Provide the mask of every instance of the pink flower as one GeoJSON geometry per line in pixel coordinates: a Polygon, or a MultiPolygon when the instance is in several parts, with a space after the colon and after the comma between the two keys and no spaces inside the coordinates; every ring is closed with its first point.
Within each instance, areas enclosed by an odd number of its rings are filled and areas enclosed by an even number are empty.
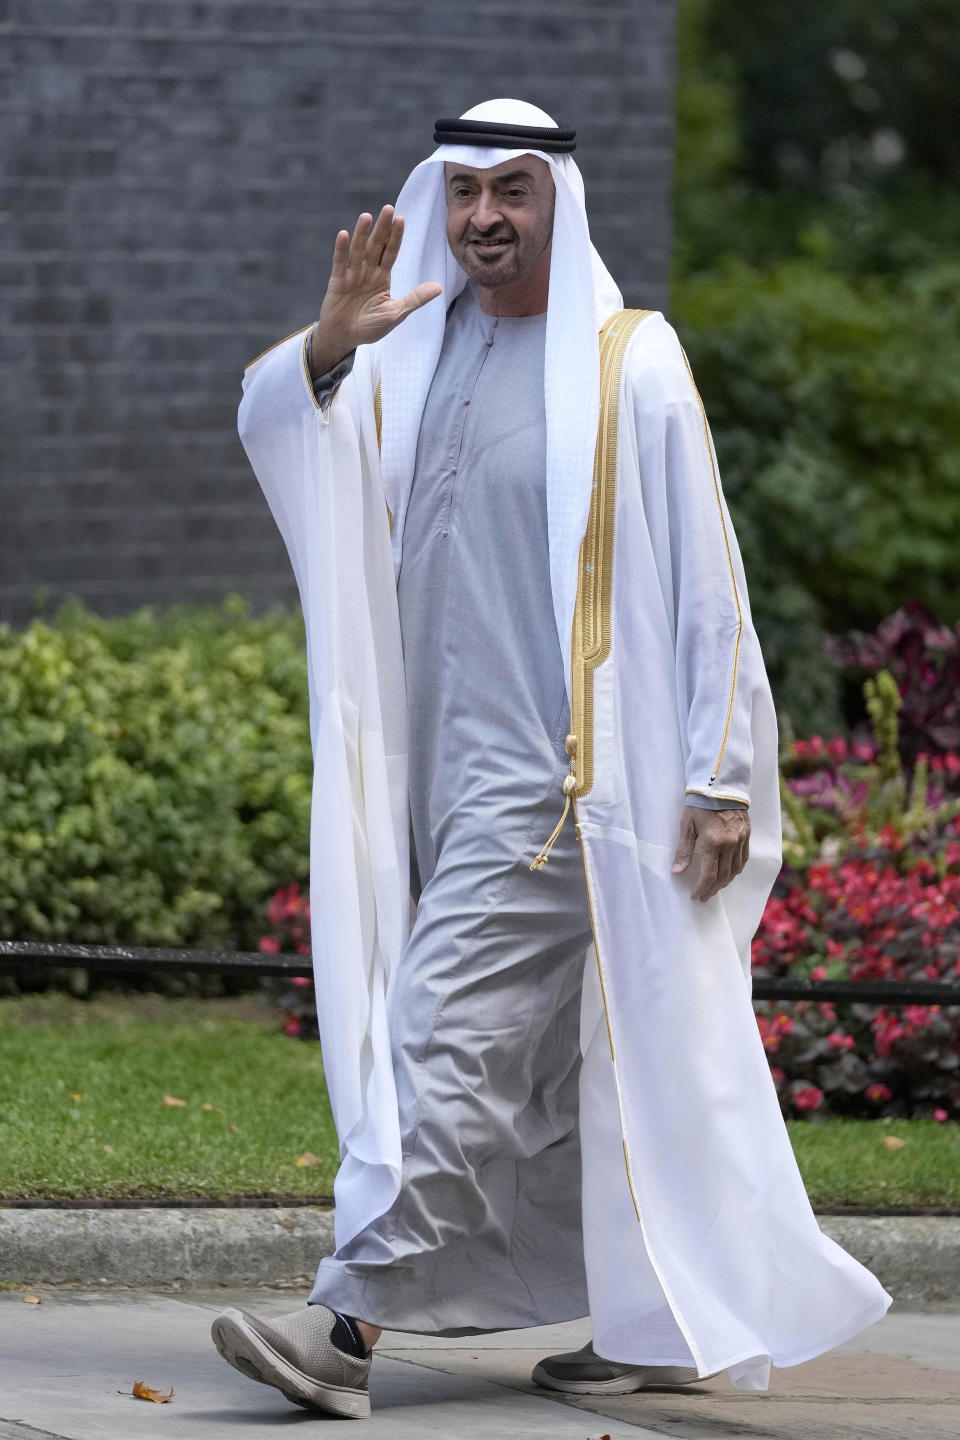
{"type": "Polygon", "coordinates": [[[885,1085],[881,1083],[873,1083],[867,1087],[864,1093],[869,1100],[878,1102],[890,1099],[892,1094],[889,1088],[885,1085]]]}
{"type": "Polygon", "coordinates": [[[303,976],[296,976],[291,978],[291,984],[300,987],[310,986],[313,982],[309,977],[303,976]]]}
{"type": "Polygon", "coordinates": [[[283,1027],[283,1033],[290,1036],[299,1036],[301,1027],[300,1021],[292,1017],[286,1021],[283,1027]]]}
{"type": "Polygon", "coordinates": [[[799,1087],[794,1093],[793,1097],[794,1103],[799,1110],[818,1109],[822,1103],[824,1096],[824,1092],[816,1086],[799,1087]]]}
{"type": "Polygon", "coordinates": [[[855,1048],[855,1041],[853,1036],[837,1031],[830,1033],[827,1037],[827,1042],[836,1048],[849,1050],[855,1048]]]}
{"type": "Polygon", "coordinates": [[[948,1112],[944,1109],[938,1108],[933,1110],[933,1118],[939,1122],[947,1121],[949,1118],[948,1112]]]}
{"type": "Polygon", "coordinates": [[[811,972],[811,978],[818,981],[826,978],[826,968],[822,965],[816,965],[811,972]]]}
{"type": "Polygon", "coordinates": [[[275,954],[280,952],[280,945],[276,938],[271,936],[261,938],[259,942],[259,948],[261,952],[275,954]]]}
{"type": "Polygon", "coordinates": [[[770,1069],[771,1076],[776,1087],[779,1087],[783,1082],[785,1078],[785,1072],[780,1066],[772,1066],[770,1069]]]}

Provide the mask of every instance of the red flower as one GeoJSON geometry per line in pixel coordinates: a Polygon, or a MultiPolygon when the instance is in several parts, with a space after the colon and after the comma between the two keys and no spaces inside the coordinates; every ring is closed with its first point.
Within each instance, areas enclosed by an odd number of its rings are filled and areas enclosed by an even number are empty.
{"type": "Polygon", "coordinates": [[[888,1087],[881,1083],[877,1082],[870,1085],[865,1089],[864,1094],[869,1100],[878,1102],[887,1100],[891,1098],[892,1093],[888,1087]]]}
{"type": "Polygon", "coordinates": [[[816,1086],[798,1087],[793,1094],[794,1105],[800,1110],[818,1109],[822,1103],[824,1096],[824,1092],[816,1086]]]}
{"type": "Polygon", "coordinates": [[[299,1036],[301,1028],[301,1022],[297,1019],[292,1017],[285,1022],[283,1029],[283,1033],[290,1036],[299,1036]]]}

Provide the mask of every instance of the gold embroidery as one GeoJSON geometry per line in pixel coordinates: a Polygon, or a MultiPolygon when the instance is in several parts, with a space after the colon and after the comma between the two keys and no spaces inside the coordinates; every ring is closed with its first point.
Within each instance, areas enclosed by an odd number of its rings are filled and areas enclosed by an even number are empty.
{"type": "Polygon", "coordinates": [[[593,671],[609,657],[611,642],[611,604],[620,388],[624,354],[634,330],[653,312],[646,310],[621,310],[608,319],[600,333],[600,400],[591,497],[586,531],[579,550],[578,577],[571,642],[571,730],[565,746],[570,757],[569,772],[562,785],[567,800],[559,823],[530,866],[530,870],[542,870],[562,829],[571,800],[589,793],[593,782],[593,671]]]}
{"type": "Polygon", "coordinates": [[[593,672],[609,657],[612,637],[611,614],[620,389],[624,355],[634,331],[652,312],[645,310],[624,310],[614,315],[602,329],[600,339],[600,409],[593,475],[593,486],[587,528],[580,549],[572,641],[571,688],[571,729],[575,742],[569,772],[576,777],[575,798],[581,798],[592,789],[594,774],[593,672]]]}
{"type": "Polygon", "coordinates": [[[713,454],[705,409],[694,379],[686,354],[681,347],[683,358],[700,410],[708,454],[710,459],[715,495],[726,553],[737,616],[737,627],[729,699],[720,746],[710,779],[711,784],[718,774],[727,741],[733,707],[738,665],[738,658],[742,632],[742,617],[730,546],[723,514],[719,480],[713,454]]]}

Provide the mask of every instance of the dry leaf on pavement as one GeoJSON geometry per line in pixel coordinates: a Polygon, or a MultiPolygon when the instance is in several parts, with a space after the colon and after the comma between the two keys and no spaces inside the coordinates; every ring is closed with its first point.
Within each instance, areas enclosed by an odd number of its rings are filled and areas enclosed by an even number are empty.
{"type": "Polygon", "coordinates": [[[175,1393],[172,1385],[168,1393],[164,1394],[157,1390],[149,1387],[141,1380],[134,1383],[131,1393],[117,1390],[117,1393],[126,1395],[160,1404],[169,1402],[175,1393]]]}
{"type": "Polygon", "coordinates": [[[305,1151],[296,1160],[296,1166],[301,1168],[324,1163],[322,1157],[319,1157],[309,1151],[305,1151]]]}
{"type": "Polygon", "coordinates": [[[187,1100],[174,1097],[165,1094],[162,1099],[162,1106],[170,1108],[182,1108],[187,1106],[187,1100]]]}
{"type": "Polygon", "coordinates": [[[43,1300],[39,1297],[31,1294],[23,1296],[24,1303],[34,1305],[41,1305],[43,1300]]]}

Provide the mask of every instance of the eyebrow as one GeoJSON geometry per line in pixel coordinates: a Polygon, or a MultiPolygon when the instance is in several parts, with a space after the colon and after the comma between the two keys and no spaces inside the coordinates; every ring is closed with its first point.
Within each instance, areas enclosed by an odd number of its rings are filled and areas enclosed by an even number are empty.
{"type": "MultiPolygon", "coordinates": [[[[524,170],[516,170],[505,175],[498,177],[496,183],[502,185],[514,183],[518,180],[526,180],[531,181],[535,178],[531,173],[524,170]]],[[[451,176],[448,182],[450,184],[466,182],[475,182],[476,176],[463,173],[459,173],[451,176]]]]}

